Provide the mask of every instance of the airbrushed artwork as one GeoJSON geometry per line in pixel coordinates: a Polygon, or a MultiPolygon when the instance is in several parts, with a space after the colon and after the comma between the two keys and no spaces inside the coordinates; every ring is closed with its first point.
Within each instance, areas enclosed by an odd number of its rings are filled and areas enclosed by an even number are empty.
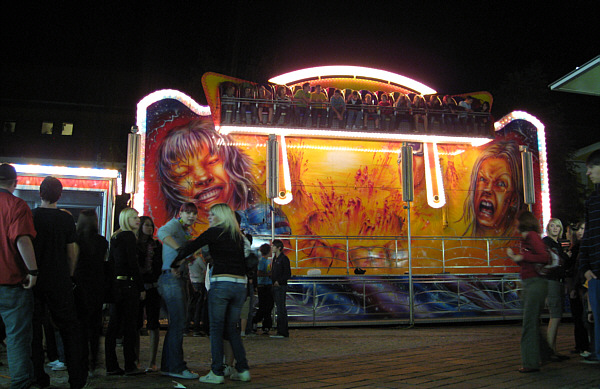
{"type": "MultiPolygon", "coordinates": [[[[300,275],[313,268],[321,269],[322,274],[343,275],[355,267],[368,268],[370,274],[404,274],[407,270],[407,210],[402,199],[402,183],[399,161],[400,142],[391,142],[289,137],[285,140],[293,199],[289,204],[272,206],[266,195],[267,137],[262,135],[226,135],[218,133],[209,117],[200,117],[177,99],[165,99],[148,106],[145,148],[145,214],[151,215],[159,226],[172,217],[183,202],[195,202],[201,212],[193,231],[196,235],[207,228],[206,212],[215,203],[227,203],[243,215],[242,227],[254,235],[271,235],[271,209],[275,210],[275,235],[291,235],[289,255],[295,274],[300,275]]],[[[508,242],[493,240],[489,259],[483,255],[481,245],[488,243],[470,237],[511,237],[514,233],[514,218],[524,206],[519,146],[524,145],[535,154],[534,172],[539,172],[536,128],[526,121],[514,120],[498,132],[495,140],[479,147],[451,144],[437,144],[443,186],[447,203],[441,208],[430,207],[427,202],[423,143],[413,143],[414,200],[411,207],[413,263],[416,273],[438,273],[443,270],[458,273],[503,273],[514,270],[514,264],[499,250],[508,242]],[[444,265],[435,254],[443,240],[445,254],[444,265]]],[[[539,215],[542,203],[539,198],[533,208],[539,215]]]]}
{"type": "Polygon", "coordinates": [[[520,315],[518,268],[506,255],[506,248],[516,244],[515,220],[520,211],[530,208],[541,221],[549,218],[549,200],[543,124],[525,112],[516,111],[494,122],[488,110],[494,100],[488,92],[441,96],[427,86],[393,73],[358,67],[316,67],[276,77],[261,85],[211,72],[201,78],[209,107],[201,106],[180,91],[168,90],[154,92],[138,104],[138,122],[142,137],[141,191],[134,196],[134,206],[161,226],[173,217],[183,202],[194,202],[200,211],[192,235],[197,235],[208,228],[208,209],[216,203],[226,203],[240,214],[242,228],[253,236],[255,248],[274,239],[282,239],[294,275],[287,294],[289,320],[306,322],[349,321],[429,320],[488,317],[505,318],[520,315]],[[333,104],[325,97],[337,98],[341,95],[364,102],[368,94],[372,101],[396,101],[367,118],[361,105],[353,112],[358,119],[347,124],[343,115],[330,115],[321,106],[333,104]],[[525,150],[531,153],[533,198],[525,195],[523,160],[525,150]],[[295,97],[312,90],[320,107],[314,112],[295,97]],[[402,161],[402,146],[410,146],[413,161],[402,161]],[[486,112],[459,108],[477,101],[486,112]],[[403,168],[413,174],[402,178],[403,168]],[[267,198],[267,186],[274,197],[267,198]]]}

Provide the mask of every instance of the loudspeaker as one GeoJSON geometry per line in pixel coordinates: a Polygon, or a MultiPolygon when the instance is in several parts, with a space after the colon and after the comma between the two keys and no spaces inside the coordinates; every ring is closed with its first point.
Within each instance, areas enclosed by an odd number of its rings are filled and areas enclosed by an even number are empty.
{"type": "Polygon", "coordinates": [[[523,180],[524,202],[527,204],[535,204],[535,189],[534,185],[533,164],[532,153],[528,151],[522,151],[521,153],[523,176],[523,180]]]}
{"type": "Polygon", "coordinates": [[[412,146],[408,145],[403,145],[401,149],[401,165],[402,187],[402,195],[403,201],[408,202],[414,200],[414,194],[413,171],[413,153],[412,146]]]}
{"type": "Polygon", "coordinates": [[[278,195],[278,185],[279,155],[279,148],[277,139],[275,134],[270,134],[267,143],[267,186],[266,190],[267,198],[276,198],[278,195]]]}
{"type": "Polygon", "coordinates": [[[127,161],[126,174],[125,193],[135,194],[138,190],[139,178],[139,173],[141,166],[140,155],[141,137],[138,133],[138,126],[132,126],[131,131],[128,135],[127,161]]]}

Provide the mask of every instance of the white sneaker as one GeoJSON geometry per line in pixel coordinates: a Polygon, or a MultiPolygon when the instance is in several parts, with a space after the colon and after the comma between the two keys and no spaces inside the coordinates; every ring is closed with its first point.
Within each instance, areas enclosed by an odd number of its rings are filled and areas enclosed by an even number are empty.
{"type": "Polygon", "coordinates": [[[54,364],[54,366],[52,366],[52,370],[55,371],[62,371],[67,370],[67,365],[66,367],[65,363],[59,361],[58,363],[54,364]]]}
{"type": "Polygon", "coordinates": [[[232,373],[229,379],[239,381],[248,382],[252,379],[251,378],[249,370],[245,370],[241,372],[238,372],[237,370],[232,373]]]}
{"type": "Polygon", "coordinates": [[[592,354],[588,351],[584,351],[580,353],[580,356],[586,358],[584,357],[588,357],[592,354]]]}
{"type": "Polygon", "coordinates": [[[57,360],[47,363],[48,368],[49,367],[53,367],[57,364],[61,362],[57,359],[57,360]]]}
{"type": "Polygon", "coordinates": [[[165,374],[175,378],[186,379],[196,379],[200,376],[199,375],[190,371],[191,370],[186,369],[180,373],[176,373],[168,372],[165,374]]]}
{"type": "Polygon", "coordinates": [[[216,384],[220,384],[224,383],[225,379],[224,376],[219,376],[215,374],[211,371],[205,376],[203,376],[199,378],[199,382],[205,383],[216,384]]]}
{"type": "Polygon", "coordinates": [[[225,365],[224,372],[224,376],[227,377],[231,376],[235,371],[235,368],[231,366],[225,365]]]}

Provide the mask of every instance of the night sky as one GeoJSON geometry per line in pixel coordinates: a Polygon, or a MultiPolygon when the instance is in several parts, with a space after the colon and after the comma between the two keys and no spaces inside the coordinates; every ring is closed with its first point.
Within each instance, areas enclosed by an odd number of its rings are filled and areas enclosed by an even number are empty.
{"type": "Polygon", "coordinates": [[[440,2],[378,1],[262,2],[258,1],[130,2],[112,3],[84,2],[74,8],[71,2],[15,2],[2,13],[0,95],[2,101],[43,101],[85,104],[130,110],[133,124],[136,103],[152,91],[167,88],[181,90],[202,104],[206,102],[200,81],[203,73],[210,71],[261,83],[274,76],[305,67],[342,64],[380,68],[418,80],[444,94],[459,94],[486,90],[494,96],[492,115],[497,119],[513,110],[524,110],[538,117],[546,126],[553,214],[566,219],[580,212],[576,205],[572,210],[574,184],[565,163],[570,152],[600,140],[597,118],[600,106],[600,97],[550,91],[548,85],[600,54],[600,36],[598,32],[600,1],[563,2],[519,1],[440,2]]]}
{"type": "MultiPolygon", "coordinates": [[[[339,64],[359,65],[384,69],[416,79],[443,93],[462,93],[487,90],[496,97],[493,112],[497,118],[513,109],[536,109],[536,94],[528,96],[529,102],[523,102],[523,90],[506,80],[533,77],[554,106],[582,112],[569,118],[575,126],[597,127],[590,112],[599,106],[599,98],[548,91],[547,85],[600,53],[600,35],[596,32],[600,8],[599,1],[581,1],[551,5],[546,2],[418,2],[356,2],[275,2],[223,1],[208,5],[201,1],[184,6],[165,1],[116,6],[90,5],[73,7],[66,2],[45,2],[40,5],[22,5],[2,15],[2,97],[130,106],[149,93],[160,88],[180,89],[200,102],[205,102],[199,79],[204,72],[211,71],[260,82],[276,75],[304,67],[339,64]]],[[[545,112],[542,108],[537,114],[544,118],[545,112]]]]}

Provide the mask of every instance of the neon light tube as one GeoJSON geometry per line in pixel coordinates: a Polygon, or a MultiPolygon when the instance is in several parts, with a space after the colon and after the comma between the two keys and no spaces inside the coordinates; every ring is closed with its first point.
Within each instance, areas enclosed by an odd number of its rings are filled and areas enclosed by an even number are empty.
{"type": "Polygon", "coordinates": [[[281,163],[283,168],[284,190],[283,189],[284,196],[279,195],[272,200],[279,205],[285,205],[290,203],[293,198],[291,190],[292,190],[291,179],[285,139],[285,136],[282,135],[279,142],[281,150],[281,163]]]}
{"type": "Polygon", "coordinates": [[[549,185],[546,144],[545,131],[545,127],[543,123],[533,115],[523,111],[513,111],[493,124],[497,132],[514,120],[524,120],[529,122],[535,126],[537,130],[538,150],[539,154],[540,170],[541,193],[542,203],[542,224],[545,228],[551,216],[549,185]]]}
{"type": "Polygon", "coordinates": [[[329,75],[354,77],[358,76],[379,79],[385,82],[392,82],[416,91],[424,95],[437,93],[434,89],[413,79],[394,73],[382,70],[371,68],[356,66],[322,66],[320,67],[315,67],[298,70],[277,76],[270,79],[269,82],[280,85],[291,84],[298,80],[328,76],[329,75]]]}
{"type": "Polygon", "coordinates": [[[425,173],[427,199],[428,205],[434,208],[441,208],[446,202],[442,176],[439,160],[439,156],[436,143],[423,143],[424,151],[425,173]]]}
{"type": "Polygon", "coordinates": [[[277,127],[267,127],[222,126],[217,130],[223,134],[238,133],[264,135],[272,134],[290,137],[298,136],[311,137],[340,138],[352,139],[385,140],[403,142],[423,142],[443,144],[471,144],[474,148],[490,142],[494,139],[473,137],[415,134],[381,133],[377,132],[350,131],[323,129],[312,129],[277,127]]]}
{"type": "Polygon", "coordinates": [[[49,175],[72,176],[92,177],[101,178],[115,178],[119,177],[119,171],[111,169],[85,168],[70,167],[60,166],[38,165],[11,164],[18,173],[31,174],[45,174],[49,175]]]}

